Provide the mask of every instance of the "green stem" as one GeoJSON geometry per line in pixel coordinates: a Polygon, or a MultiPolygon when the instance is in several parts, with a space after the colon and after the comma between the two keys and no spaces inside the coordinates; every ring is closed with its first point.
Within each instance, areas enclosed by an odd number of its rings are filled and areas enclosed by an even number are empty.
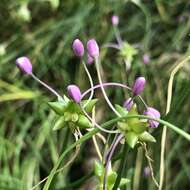
{"type": "Polygon", "coordinates": [[[118,172],[117,171],[118,174],[114,185],[113,190],[117,190],[120,184],[120,183],[124,169],[126,166],[126,159],[127,161],[126,156],[128,152],[129,148],[126,150],[127,146],[127,145],[125,142],[123,149],[122,155],[120,163],[120,166],[118,172]]]}
{"type": "MultiPolygon", "coordinates": [[[[100,132],[100,129],[96,128],[87,133],[77,141],[71,145],[63,152],[55,165],[51,171],[51,172],[43,188],[43,190],[48,190],[55,174],[56,174],[56,171],[59,167],[64,158],[67,154],[68,153],[78,145],[84,142],[89,139],[94,135],[99,132],[100,132]]],[[[102,126],[103,128],[107,128],[110,127],[117,122],[122,120],[125,119],[133,118],[148,119],[154,120],[159,122],[159,123],[164,125],[173,130],[177,133],[185,138],[189,141],[190,141],[190,135],[181,129],[170,123],[161,119],[158,119],[147,116],[141,115],[127,115],[125,116],[116,118],[104,123],[102,126]]]]}

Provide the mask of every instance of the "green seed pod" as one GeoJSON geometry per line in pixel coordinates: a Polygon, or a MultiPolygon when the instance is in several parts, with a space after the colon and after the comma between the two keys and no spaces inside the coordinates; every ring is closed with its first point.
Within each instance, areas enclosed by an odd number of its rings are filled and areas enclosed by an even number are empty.
{"type": "Polygon", "coordinates": [[[139,140],[147,142],[156,142],[156,139],[149,133],[145,131],[144,133],[143,131],[143,133],[139,135],[139,140]]]}
{"type": "Polygon", "coordinates": [[[126,108],[119,106],[121,105],[116,104],[115,107],[118,113],[122,116],[126,116],[128,114],[128,110],[127,112],[126,108]]]}
{"type": "Polygon", "coordinates": [[[137,143],[138,139],[138,135],[134,132],[130,131],[131,132],[126,133],[125,137],[126,141],[131,148],[134,148],[137,143]]]}
{"type": "Polygon", "coordinates": [[[53,130],[58,130],[64,127],[65,127],[66,121],[65,123],[64,117],[60,117],[56,122],[53,128],[53,130]]]}
{"type": "Polygon", "coordinates": [[[77,122],[79,117],[77,113],[73,113],[71,116],[71,121],[75,123],[76,122],[77,122]]]}
{"type": "Polygon", "coordinates": [[[88,128],[92,127],[92,125],[90,121],[83,115],[79,115],[79,119],[78,120],[77,125],[82,128],[88,128]]]}
{"type": "Polygon", "coordinates": [[[59,115],[63,115],[67,107],[67,103],[63,101],[61,102],[48,102],[48,105],[59,115]]]}
{"type": "Polygon", "coordinates": [[[65,111],[64,116],[66,122],[72,121],[72,113],[68,112],[66,112],[65,111]]]}
{"type": "MultiPolygon", "coordinates": [[[[92,99],[92,101],[91,99],[87,105],[86,105],[84,109],[85,109],[85,111],[89,113],[93,111],[92,110],[96,103],[97,103],[98,99],[92,99]]],[[[89,100],[84,100],[80,103],[83,105],[85,105],[88,101],[89,100]]]]}

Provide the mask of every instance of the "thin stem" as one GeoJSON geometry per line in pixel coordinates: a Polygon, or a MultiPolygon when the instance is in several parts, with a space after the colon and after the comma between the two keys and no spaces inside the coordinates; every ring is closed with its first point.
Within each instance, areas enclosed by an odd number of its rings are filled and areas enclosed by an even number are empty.
{"type": "MultiPolygon", "coordinates": [[[[69,166],[75,159],[76,158],[78,154],[80,149],[80,145],[78,145],[76,146],[76,150],[74,154],[74,155],[71,156],[71,160],[70,158],[69,161],[62,167],[56,170],[55,174],[59,173],[69,166]]],[[[35,189],[40,185],[47,180],[49,176],[46,177],[39,182],[31,188],[30,189],[30,190],[34,190],[35,189]]],[[[74,135],[75,139],[75,143],[76,142],[79,140],[78,135],[75,131],[74,135]]]]}
{"type": "MultiPolygon", "coordinates": [[[[102,142],[104,145],[106,142],[106,140],[104,136],[100,133],[96,134],[96,135],[102,142]]],[[[94,129],[92,128],[91,129],[87,129],[85,130],[90,131],[94,129]]]]}
{"type": "Polygon", "coordinates": [[[120,50],[121,49],[119,45],[112,43],[108,43],[106,44],[101,47],[106,48],[112,48],[120,50]]]}
{"type": "Polygon", "coordinates": [[[109,153],[107,157],[106,155],[106,160],[105,162],[106,164],[104,177],[103,190],[106,190],[107,188],[107,175],[110,162],[113,155],[116,149],[116,148],[120,142],[124,137],[123,134],[120,134],[113,145],[112,148],[109,153]]]}
{"type": "Polygon", "coordinates": [[[62,95],[60,95],[52,88],[44,82],[42,81],[32,73],[31,75],[33,79],[40,83],[42,85],[50,91],[56,96],[57,96],[58,99],[62,100],[64,99],[60,96],[62,95]]]}
{"type": "MultiPolygon", "coordinates": [[[[116,134],[113,140],[111,145],[110,146],[109,150],[108,150],[106,154],[106,147],[104,151],[104,157],[106,158],[104,158],[106,162],[107,158],[107,157],[112,149],[112,148],[116,141],[118,137],[118,134],[116,134]]],[[[109,146],[108,143],[110,137],[109,135],[107,142],[107,146],[109,146]]]]}
{"type": "Polygon", "coordinates": [[[142,143],[143,147],[145,151],[145,155],[147,159],[151,174],[152,179],[157,188],[159,188],[159,185],[155,177],[153,168],[151,163],[152,161],[152,160],[148,154],[148,151],[145,143],[142,143]]]}
{"type": "MultiPolygon", "coordinates": [[[[130,91],[131,91],[131,88],[126,85],[121,83],[109,82],[107,83],[102,83],[102,86],[105,87],[111,87],[109,86],[114,87],[119,87],[124,88],[130,91]]],[[[91,90],[92,88],[95,89],[101,88],[101,85],[99,84],[94,86],[91,88],[86,90],[82,95],[82,100],[90,91],[91,93],[91,90]]]]}
{"type": "Polygon", "coordinates": [[[122,41],[120,33],[117,27],[118,26],[114,26],[114,33],[117,41],[120,48],[123,46],[123,41],[122,41]]]}
{"type": "Polygon", "coordinates": [[[94,135],[92,138],[96,151],[98,156],[100,160],[101,161],[102,161],[102,157],[99,147],[97,143],[96,138],[94,135]]]}
{"type": "MultiPolygon", "coordinates": [[[[106,82],[108,83],[102,83],[102,86],[105,87],[118,87],[126,89],[130,91],[132,90],[130,87],[124,84],[120,83],[110,82],[106,82]]],[[[82,100],[92,89],[96,90],[95,89],[101,88],[101,86],[99,83],[98,85],[94,85],[94,86],[86,90],[82,95],[82,100]]],[[[148,108],[148,106],[142,97],[143,96],[138,95],[140,96],[138,96],[142,103],[144,104],[145,108],[148,108]]],[[[132,101],[134,98],[136,97],[132,98],[132,101]]]]}
{"type": "Polygon", "coordinates": [[[120,184],[123,172],[126,167],[126,163],[127,161],[126,156],[129,150],[130,149],[126,150],[127,146],[127,143],[125,143],[123,148],[122,155],[119,168],[118,172],[117,172],[118,174],[114,185],[113,190],[117,190],[120,184]]]}
{"type": "MultiPolygon", "coordinates": [[[[166,116],[169,113],[171,105],[172,97],[172,93],[173,83],[174,77],[175,75],[182,66],[189,61],[190,57],[189,55],[187,56],[175,66],[171,73],[170,78],[168,84],[167,102],[166,111],[166,116]]],[[[164,178],[164,173],[165,167],[164,160],[165,154],[166,142],[167,128],[165,125],[163,128],[161,140],[161,147],[160,164],[160,178],[159,182],[160,186],[159,185],[159,190],[162,190],[164,178]]]]}
{"type": "MultiPolygon", "coordinates": [[[[99,132],[100,132],[100,129],[96,128],[94,128],[94,129],[84,135],[76,142],[70,145],[60,156],[57,162],[51,171],[45,184],[43,188],[43,190],[48,190],[54,177],[56,173],[56,171],[62,162],[66,155],[78,145],[83,143],[99,132]]],[[[102,125],[102,128],[112,128],[110,127],[119,121],[120,121],[124,119],[132,118],[149,119],[149,120],[151,119],[156,121],[166,126],[174,131],[185,138],[189,141],[190,141],[190,135],[178,127],[168,122],[161,119],[158,119],[147,116],[141,115],[127,115],[125,116],[116,118],[106,122],[102,125]]]]}
{"type": "Polygon", "coordinates": [[[108,130],[103,128],[99,125],[96,123],[97,122],[93,120],[81,105],[81,108],[86,117],[93,123],[91,124],[95,124],[93,125],[101,130],[101,131],[112,134],[119,133],[119,130],[108,130]]]}
{"type": "Polygon", "coordinates": [[[83,60],[82,62],[83,66],[86,72],[90,82],[91,89],[91,93],[89,98],[86,103],[85,103],[83,107],[85,108],[93,97],[94,92],[93,85],[93,81],[89,71],[88,70],[88,69],[85,64],[83,60]]]}
{"type": "MultiPolygon", "coordinates": [[[[94,136],[92,137],[95,148],[100,160],[101,161],[102,161],[102,157],[98,144],[96,140],[96,136],[94,136]]],[[[95,121],[95,108],[93,108],[92,113],[93,124],[95,121]]]]}
{"type": "Polygon", "coordinates": [[[141,178],[142,160],[143,162],[143,151],[142,147],[139,147],[138,150],[136,159],[135,168],[133,180],[133,190],[138,190],[139,188],[139,186],[141,178]]]}
{"type": "Polygon", "coordinates": [[[148,106],[142,97],[140,95],[138,96],[141,101],[144,105],[147,110],[148,106]]]}
{"type": "Polygon", "coordinates": [[[104,89],[102,81],[100,72],[99,67],[98,59],[96,57],[95,62],[97,72],[98,78],[102,92],[107,103],[113,112],[119,117],[121,116],[114,107],[107,96],[107,95],[104,89]]]}

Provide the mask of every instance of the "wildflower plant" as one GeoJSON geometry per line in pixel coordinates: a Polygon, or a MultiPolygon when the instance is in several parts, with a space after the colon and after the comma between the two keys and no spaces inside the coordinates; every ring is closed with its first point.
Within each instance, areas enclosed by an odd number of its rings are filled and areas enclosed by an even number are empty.
{"type": "MultiPolygon", "coordinates": [[[[46,88],[55,95],[57,99],[52,102],[48,102],[49,107],[57,114],[57,118],[52,129],[55,130],[60,130],[67,127],[75,137],[76,142],[63,152],[47,179],[47,180],[43,189],[48,190],[54,177],[59,168],[62,161],[67,153],[87,140],[92,138],[99,160],[94,161],[94,174],[97,179],[97,185],[93,189],[102,190],[117,190],[126,184],[130,183],[130,179],[123,175],[122,170],[124,166],[122,160],[118,172],[113,166],[112,159],[116,150],[120,146],[124,147],[122,153],[123,157],[120,159],[125,159],[127,148],[131,151],[136,151],[135,147],[142,147],[147,154],[146,143],[156,143],[156,138],[152,135],[152,131],[158,127],[164,125],[170,128],[190,141],[190,135],[173,125],[159,118],[162,116],[159,111],[151,105],[148,105],[143,98],[143,92],[145,91],[148,84],[144,76],[135,77],[133,85],[129,85],[117,82],[103,82],[102,76],[100,70],[100,61],[101,51],[96,39],[89,39],[85,48],[82,41],[78,39],[74,39],[72,46],[72,49],[75,56],[79,58],[79,60],[83,66],[89,80],[90,88],[81,93],[80,87],[75,84],[71,84],[67,86],[67,94],[61,95],[51,87],[42,81],[34,74],[31,62],[28,57],[21,57],[16,60],[17,67],[24,73],[30,76],[46,88]],[[99,99],[95,95],[95,90],[100,89],[107,104],[111,111],[116,116],[103,124],[98,124],[96,120],[96,110],[99,99]],[[123,99],[124,104],[122,105],[112,103],[106,92],[106,88],[116,88],[122,88],[128,95],[128,99],[123,99]],[[99,83],[95,85],[87,66],[95,67],[99,83]],[[103,150],[97,143],[96,138],[100,138],[105,146],[103,150]],[[114,137],[112,142],[109,146],[105,143],[110,136],[114,137]]],[[[118,27],[119,23],[119,17],[115,15],[111,19],[117,41],[117,44],[108,44],[107,47],[113,47],[119,50],[127,69],[130,69],[133,58],[138,52],[137,50],[126,42],[123,42],[120,35],[118,27]]],[[[159,186],[154,176],[154,174],[149,156],[147,156],[149,166],[147,167],[156,186],[159,186]]],[[[149,60],[146,59],[146,65],[149,60]]]]}

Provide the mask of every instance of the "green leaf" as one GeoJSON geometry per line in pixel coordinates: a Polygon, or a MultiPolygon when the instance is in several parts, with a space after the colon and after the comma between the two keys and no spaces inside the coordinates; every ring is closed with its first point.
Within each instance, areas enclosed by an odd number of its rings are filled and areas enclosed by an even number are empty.
{"type": "MultiPolygon", "coordinates": [[[[92,99],[92,101],[91,99],[87,105],[86,105],[84,109],[85,109],[85,111],[89,113],[92,112],[93,107],[94,107],[98,100],[99,99],[92,99]]],[[[89,100],[84,100],[81,102],[82,106],[84,106],[88,101],[89,100]]]]}
{"type": "Polygon", "coordinates": [[[88,128],[92,127],[92,125],[90,121],[87,119],[89,118],[87,118],[83,115],[79,115],[79,118],[77,124],[78,126],[84,128],[88,128]]]}
{"type": "Polygon", "coordinates": [[[139,136],[139,140],[149,142],[156,142],[156,139],[149,133],[145,131],[145,132],[140,135],[139,136]]]}
{"type": "Polygon", "coordinates": [[[130,181],[130,179],[126,178],[122,178],[119,186],[122,187],[124,185],[128,184],[130,181]]]}
{"type": "Polygon", "coordinates": [[[137,134],[131,131],[127,133],[126,133],[125,137],[126,141],[131,148],[134,148],[138,140],[138,138],[137,134]]]}
{"type": "Polygon", "coordinates": [[[65,127],[66,123],[64,119],[64,117],[60,117],[56,122],[53,128],[53,130],[58,130],[64,127],[65,127]]]}
{"type": "Polygon", "coordinates": [[[112,187],[115,182],[115,181],[117,177],[117,173],[115,172],[110,172],[107,177],[107,184],[109,189],[110,185],[112,187]]]}
{"type": "Polygon", "coordinates": [[[62,101],[60,102],[48,102],[48,104],[57,114],[62,115],[63,115],[66,110],[68,105],[67,104],[66,102],[62,101]]]}
{"type": "Polygon", "coordinates": [[[149,124],[147,122],[143,122],[139,120],[139,122],[135,123],[133,123],[130,127],[133,131],[137,133],[141,133],[145,131],[147,128],[149,124]]]}
{"type": "Polygon", "coordinates": [[[103,165],[99,162],[95,160],[94,165],[94,171],[96,176],[100,178],[104,175],[104,169],[103,165]]]}
{"type": "Polygon", "coordinates": [[[115,107],[118,113],[122,116],[124,116],[128,114],[128,110],[127,112],[126,108],[123,107],[117,104],[116,103],[115,107]]]}

